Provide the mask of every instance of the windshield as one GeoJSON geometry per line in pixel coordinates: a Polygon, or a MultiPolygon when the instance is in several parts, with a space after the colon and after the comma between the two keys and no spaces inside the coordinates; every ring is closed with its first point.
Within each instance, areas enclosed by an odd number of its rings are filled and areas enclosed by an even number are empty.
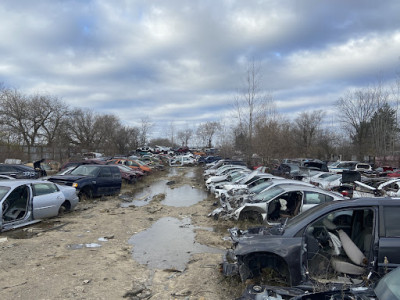
{"type": "Polygon", "coordinates": [[[320,204],[310,208],[294,217],[288,220],[286,225],[285,228],[289,228],[292,226],[294,226],[299,223],[304,219],[313,214],[315,210],[316,210],[320,209],[321,205],[325,205],[324,204],[320,204]]]}
{"type": "Polygon", "coordinates": [[[250,193],[254,193],[257,194],[264,190],[265,189],[271,186],[272,184],[273,186],[273,182],[271,181],[268,181],[261,183],[250,188],[249,191],[250,193]]]}
{"type": "Polygon", "coordinates": [[[342,175],[332,175],[334,176],[330,176],[326,178],[325,177],[325,181],[331,182],[338,179],[342,177],[342,175]]]}
{"type": "Polygon", "coordinates": [[[399,267],[389,273],[382,278],[377,285],[374,290],[375,293],[379,299],[400,299],[400,287],[399,283],[400,273],[400,269],[399,267]]]}
{"type": "Polygon", "coordinates": [[[278,186],[275,186],[257,195],[253,198],[253,201],[259,201],[264,200],[262,201],[267,201],[284,192],[284,190],[278,186]]]}
{"type": "Polygon", "coordinates": [[[0,186],[0,199],[1,201],[6,194],[7,194],[10,189],[10,187],[8,187],[0,186]]]}
{"type": "Polygon", "coordinates": [[[99,168],[98,166],[82,165],[78,167],[70,172],[70,175],[85,176],[96,176],[99,170],[99,168]]]}
{"type": "Polygon", "coordinates": [[[126,166],[122,165],[118,165],[119,169],[124,171],[127,172],[131,172],[132,170],[132,169],[126,166]]]}

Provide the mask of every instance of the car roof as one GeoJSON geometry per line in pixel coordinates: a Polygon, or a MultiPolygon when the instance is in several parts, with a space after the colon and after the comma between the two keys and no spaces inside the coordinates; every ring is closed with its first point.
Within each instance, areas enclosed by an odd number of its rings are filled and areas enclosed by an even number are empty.
{"type": "Polygon", "coordinates": [[[316,186],[313,186],[304,184],[295,184],[297,183],[292,184],[288,183],[289,184],[282,184],[278,186],[287,192],[292,191],[300,190],[305,191],[312,191],[321,192],[327,194],[335,195],[336,196],[340,196],[339,194],[333,193],[329,191],[322,189],[316,186]]]}
{"type": "Polygon", "coordinates": [[[0,181],[0,186],[4,186],[12,188],[19,186],[23,184],[42,183],[52,183],[52,182],[44,180],[30,179],[15,179],[13,180],[6,180],[0,181]]]}

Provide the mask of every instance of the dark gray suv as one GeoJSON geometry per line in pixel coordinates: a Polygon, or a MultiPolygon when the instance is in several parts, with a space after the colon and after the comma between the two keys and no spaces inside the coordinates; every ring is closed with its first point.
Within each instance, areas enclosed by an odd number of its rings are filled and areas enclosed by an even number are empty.
{"type": "Polygon", "coordinates": [[[317,206],[297,216],[283,224],[272,227],[258,227],[243,231],[231,228],[231,236],[233,240],[233,246],[226,254],[222,265],[224,274],[229,276],[239,275],[243,281],[249,278],[261,277],[265,269],[271,269],[275,271],[291,286],[312,284],[316,282],[334,282],[349,278],[353,280],[381,275],[390,270],[400,265],[400,199],[382,198],[359,198],[359,199],[328,202],[317,206]]]}

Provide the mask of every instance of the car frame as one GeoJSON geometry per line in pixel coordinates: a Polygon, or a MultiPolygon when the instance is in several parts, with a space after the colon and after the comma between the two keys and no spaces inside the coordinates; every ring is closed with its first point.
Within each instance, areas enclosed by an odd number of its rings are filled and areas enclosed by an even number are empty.
{"type": "Polygon", "coordinates": [[[43,219],[57,216],[60,212],[74,210],[79,201],[75,188],[71,187],[63,186],[44,180],[34,180],[16,179],[10,180],[0,181],[0,231],[10,230],[38,222],[43,219]]]}
{"type": "MultiPolygon", "coordinates": [[[[247,231],[231,230],[233,246],[226,254],[223,261],[223,273],[228,276],[239,275],[242,281],[259,276],[264,268],[271,268],[285,276],[290,286],[303,285],[314,285],[316,278],[312,274],[312,269],[325,271],[324,266],[333,266],[333,260],[327,259],[323,266],[319,265],[324,259],[312,266],[313,259],[323,254],[321,245],[325,244],[330,247],[330,251],[334,250],[334,243],[330,243],[332,233],[345,232],[349,231],[348,239],[340,240],[342,247],[338,253],[329,252],[332,258],[341,255],[349,261],[347,273],[362,270],[356,276],[360,277],[369,274],[373,276],[379,276],[390,270],[400,266],[400,240],[399,236],[400,226],[397,221],[400,210],[400,199],[384,198],[360,198],[351,200],[333,201],[321,204],[295,217],[288,221],[273,227],[262,227],[252,228],[247,231]],[[364,242],[363,247],[357,248],[356,239],[363,240],[359,237],[368,237],[360,234],[366,228],[367,212],[372,215],[368,243],[364,242]],[[351,248],[348,254],[344,246],[351,248]],[[354,260],[360,260],[356,266],[354,260]],[[341,254],[343,249],[346,254],[341,254]]],[[[342,271],[337,273],[343,278],[343,265],[336,264],[335,267],[342,271]]]]}

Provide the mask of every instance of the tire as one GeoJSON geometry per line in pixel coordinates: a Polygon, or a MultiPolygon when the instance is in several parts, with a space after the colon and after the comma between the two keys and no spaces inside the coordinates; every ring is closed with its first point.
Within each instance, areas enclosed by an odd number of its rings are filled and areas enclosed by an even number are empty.
{"type": "Polygon", "coordinates": [[[93,198],[93,191],[90,187],[86,187],[84,188],[80,191],[78,195],[81,201],[82,200],[89,199],[93,198]]]}

